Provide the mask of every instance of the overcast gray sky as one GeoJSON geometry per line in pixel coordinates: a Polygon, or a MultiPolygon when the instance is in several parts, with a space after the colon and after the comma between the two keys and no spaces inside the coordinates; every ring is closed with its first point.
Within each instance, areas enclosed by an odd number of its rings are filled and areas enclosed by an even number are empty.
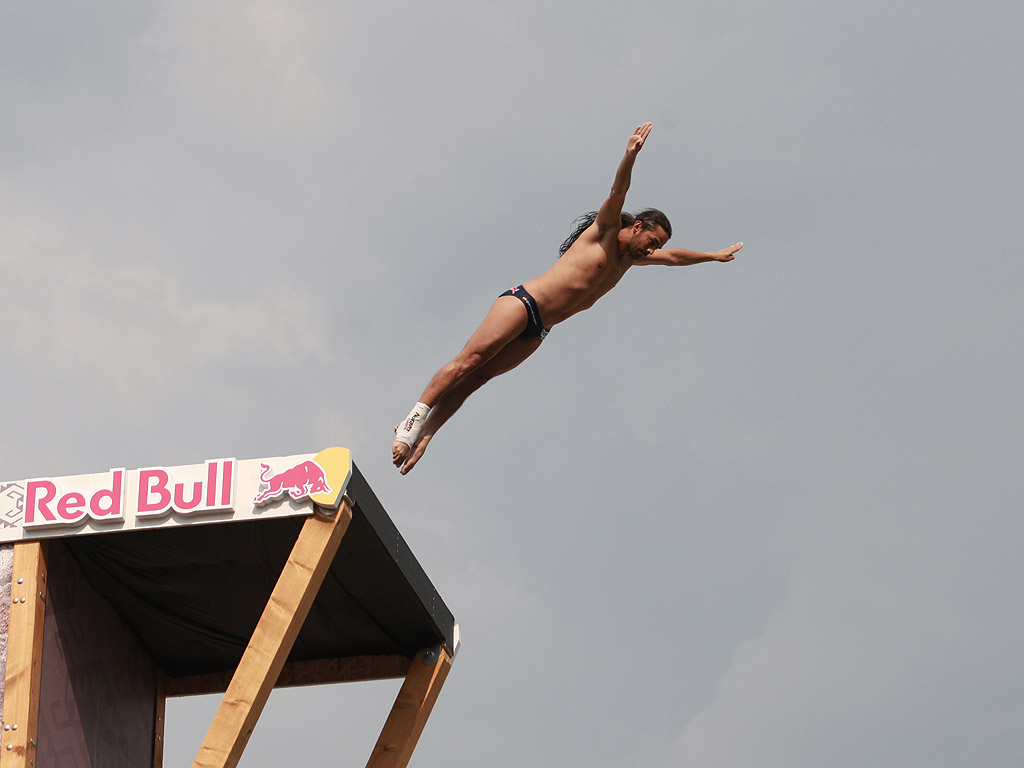
{"type": "MultiPolygon", "coordinates": [[[[0,9],[0,261],[3,278],[1,477],[11,479],[348,448],[463,627],[463,647],[417,751],[413,765],[885,768],[1004,767],[1024,764],[1022,388],[1022,72],[1017,51],[1024,13],[1018,2],[877,2],[508,2],[32,2],[3,0],[0,9]],[[661,207],[674,220],[673,245],[711,251],[744,240],[734,263],[634,270],[592,310],[557,327],[530,361],[475,395],[406,478],[390,467],[390,428],[406,414],[432,373],[459,349],[498,293],[547,269],[576,215],[601,205],[631,130],[648,119],[654,128],[638,160],[626,208],[661,207]]],[[[362,765],[396,690],[391,683],[274,693],[241,765],[362,765]]],[[[166,765],[189,764],[217,700],[171,703],[166,765]]]]}

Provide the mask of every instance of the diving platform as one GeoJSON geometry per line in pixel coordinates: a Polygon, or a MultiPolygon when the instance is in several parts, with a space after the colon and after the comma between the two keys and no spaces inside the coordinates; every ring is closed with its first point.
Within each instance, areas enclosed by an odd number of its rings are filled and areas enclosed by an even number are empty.
{"type": "Polygon", "coordinates": [[[0,483],[0,589],[9,590],[0,613],[0,626],[6,617],[0,768],[162,767],[165,698],[215,693],[224,695],[193,764],[194,768],[226,768],[237,764],[273,688],[400,678],[404,681],[366,764],[368,768],[403,768],[410,758],[459,648],[459,626],[347,451],[335,447],[316,454],[250,460],[220,459],[184,467],[163,467],[0,483]]]}

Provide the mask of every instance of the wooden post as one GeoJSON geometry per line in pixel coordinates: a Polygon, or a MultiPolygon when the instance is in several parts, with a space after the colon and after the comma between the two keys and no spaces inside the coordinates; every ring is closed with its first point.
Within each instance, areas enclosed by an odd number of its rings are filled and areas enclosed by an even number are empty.
{"type": "Polygon", "coordinates": [[[0,736],[0,767],[5,768],[34,768],[37,749],[39,696],[45,612],[47,543],[39,540],[14,543],[12,583],[3,710],[3,730],[0,736]]]}
{"type": "MultiPolygon", "coordinates": [[[[409,657],[397,654],[286,662],[273,687],[277,688],[349,682],[373,681],[404,678],[409,668],[409,657]]],[[[175,697],[205,694],[224,694],[233,674],[220,672],[181,677],[164,676],[164,694],[168,697],[175,697]]]]}
{"type": "Polygon", "coordinates": [[[157,676],[155,698],[153,755],[153,768],[163,768],[163,759],[165,728],[166,700],[166,678],[164,673],[158,669],[157,676]]]}
{"type": "Polygon", "coordinates": [[[351,502],[346,497],[338,511],[328,517],[319,511],[305,522],[301,531],[233,677],[193,764],[193,768],[234,768],[237,764],[324,578],[352,518],[351,502]]]}
{"type": "Polygon", "coordinates": [[[405,680],[367,764],[367,768],[405,768],[408,763],[452,664],[452,659],[444,649],[439,646],[419,652],[412,660],[405,680]]]}

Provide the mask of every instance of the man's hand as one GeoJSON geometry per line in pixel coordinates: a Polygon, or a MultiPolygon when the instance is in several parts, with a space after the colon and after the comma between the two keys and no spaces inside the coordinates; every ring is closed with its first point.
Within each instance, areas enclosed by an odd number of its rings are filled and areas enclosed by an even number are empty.
{"type": "Polygon", "coordinates": [[[734,259],[734,254],[740,250],[743,246],[742,241],[730,247],[711,254],[715,261],[726,262],[730,261],[734,259]]]}
{"type": "Polygon", "coordinates": [[[641,149],[647,137],[651,131],[652,125],[649,121],[638,127],[630,137],[627,144],[627,154],[635,156],[641,149]]]}

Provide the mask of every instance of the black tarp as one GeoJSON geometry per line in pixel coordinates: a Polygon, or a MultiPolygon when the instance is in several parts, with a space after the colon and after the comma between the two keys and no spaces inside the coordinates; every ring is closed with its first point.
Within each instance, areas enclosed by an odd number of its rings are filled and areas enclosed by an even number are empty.
{"type": "MultiPolygon", "coordinates": [[[[292,517],[228,523],[196,525],[70,537],[64,541],[90,583],[137,633],[167,675],[182,676],[235,669],[306,518],[292,517]]],[[[355,465],[347,493],[354,503],[353,519],[289,656],[290,662],[380,654],[410,655],[441,642],[454,654],[455,620],[355,465]]]]}

